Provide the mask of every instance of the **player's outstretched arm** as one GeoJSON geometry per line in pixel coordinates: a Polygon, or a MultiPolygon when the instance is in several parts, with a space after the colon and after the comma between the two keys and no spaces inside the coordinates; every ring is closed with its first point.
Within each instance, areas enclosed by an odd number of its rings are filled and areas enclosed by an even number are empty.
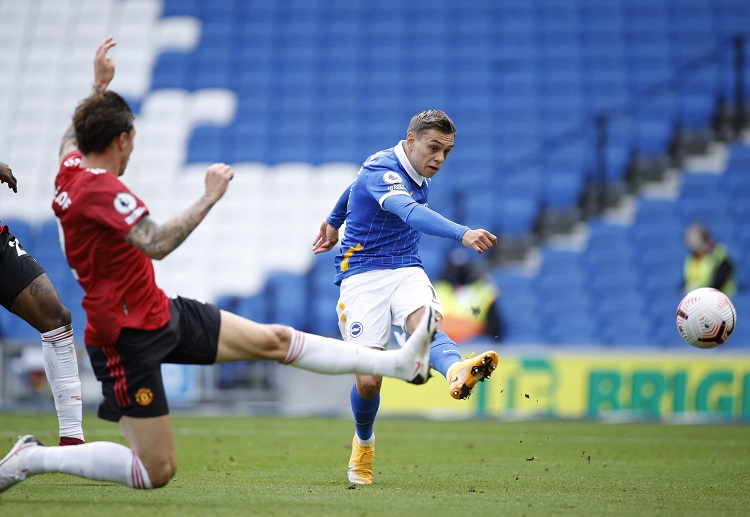
{"type": "MultiPolygon", "coordinates": [[[[107,57],[107,52],[117,44],[110,35],[100,44],[96,51],[94,62],[94,81],[90,95],[105,91],[115,74],[115,68],[113,60],[107,57]]],[[[66,130],[61,140],[59,155],[60,160],[69,153],[78,148],[75,131],[72,124],[66,130]]]]}
{"type": "Polygon", "coordinates": [[[10,166],[4,163],[5,162],[0,162],[0,183],[6,183],[10,189],[17,193],[17,180],[13,175],[10,166]]]}
{"type": "Polygon", "coordinates": [[[479,229],[475,230],[469,229],[463,235],[460,242],[466,247],[472,249],[480,254],[497,244],[497,237],[491,233],[483,229],[479,229]]]}
{"type": "Polygon", "coordinates": [[[151,258],[157,260],[161,260],[177,248],[192,232],[205,217],[213,206],[224,194],[233,174],[233,169],[229,165],[218,163],[209,167],[206,174],[206,189],[204,195],[184,212],[173,219],[161,225],[157,224],[150,216],[144,216],[129,232],[126,237],[126,241],[138,248],[151,258]]]}
{"type": "Polygon", "coordinates": [[[320,230],[314,241],[312,250],[314,254],[317,254],[329,251],[335,246],[339,239],[339,229],[334,227],[325,220],[321,225],[320,230]]]}
{"type": "Polygon", "coordinates": [[[331,250],[339,240],[339,230],[345,221],[348,205],[349,196],[353,185],[349,185],[339,197],[334,208],[329,216],[321,225],[320,230],[313,242],[313,253],[317,254],[331,250]]]}

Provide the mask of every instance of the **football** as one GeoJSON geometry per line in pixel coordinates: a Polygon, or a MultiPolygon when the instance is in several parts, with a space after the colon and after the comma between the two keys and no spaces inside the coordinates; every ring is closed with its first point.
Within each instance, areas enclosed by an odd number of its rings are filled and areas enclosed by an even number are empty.
{"type": "Polygon", "coordinates": [[[684,340],[691,345],[702,349],[713,348],[723,343],[731,336],[736,324],[736,310],[730,299],[721,291],[711,288],[698,288],[685,295],[677,308],[676,319],[677,329],[684,340]]]}

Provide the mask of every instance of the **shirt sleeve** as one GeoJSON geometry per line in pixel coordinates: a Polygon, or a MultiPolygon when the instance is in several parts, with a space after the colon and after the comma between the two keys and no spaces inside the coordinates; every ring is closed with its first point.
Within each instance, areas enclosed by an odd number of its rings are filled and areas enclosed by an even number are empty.
{"type": "Polygon", "coordinates": [[[337,229],[341,228],[345,220],[348,206],[348,203],[352,186],[351,185],[345,189],[338,200],[334,208],[326,220],[329,225],[337,229]]]}
{"type": "Polygon", "coordinates": [[[390,196],[382,201],[383,208],[395,214],[412,228],[425,234],[446,238],[450,238],[460,242],[463,235],[470,228],[458,224],[446,218],[434,211],[416,202],[409,196],[402,196],[390,196]]]}
{"type": "MultiPolygon", "coordinates": [[[[144,216],[148,214],[148,210],[144,202],[136,196],[121,182],[109,173],[105,172],[92,177],[92,190],[86,201],[87,205],[86,212],[89,217],[110,230],[119,237],[124,238],[129,232],[144,216]]],[[[95,174],[95,173],[87,171],[81,174],[95,174]]]]}
{"type": "Polygon", "coordinates": [[[365,187],[369,195],[382,207],[385,200],[394,196],[403,196],[412,199],[409,193],[408,180],[404,177],[403,173],[397,172],[389,168],[376,166],[371,168],[363,167],[363,172],[358,176],[357,181],[365,181],[365,187]]]}

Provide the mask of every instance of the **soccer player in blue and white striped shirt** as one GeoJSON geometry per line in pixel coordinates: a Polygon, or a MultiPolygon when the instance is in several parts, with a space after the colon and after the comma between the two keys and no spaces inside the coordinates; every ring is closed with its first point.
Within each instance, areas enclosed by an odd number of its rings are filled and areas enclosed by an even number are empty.
{"type": "MultiPolygon", "coordinates": [[[[418,248],[422,233],[453,239],[481,254],[497,243],[497,237],[484,229],[473,230],[449,220],[427,207],[430,180],[437,174],[454,145],[455,127],[448,115],[438,110],[426,110],[415,115],[409,125],[406,138],[394,147],[370,156],[360,170],[355,181],[341,196],[332,212],[323,223],[313,245],[313,253],[331,250],[339,240],[338,229],[346,222],[340,252],[335,261],[337,273],[335,281],[341,288],[337,307],[340,331],[345,340],[359,346],[384,349],[388,347],[394,325],[411,335],[427,306],[442,314],[440,301],[422,266],[418,248]]],[[[380,377],[358,375],[350,396],[356,428],[348,471],[350,483],[371,484],[374,455],[374,422],[379,405],[380,377]]],[[[452,398],[466,399],[476,383],[489,377],[497,366],[498,357],[494,350],[462,361],[456,343],[447,336],[440,321],[431,348],[430,365],[448,379],[452,398]]]]}

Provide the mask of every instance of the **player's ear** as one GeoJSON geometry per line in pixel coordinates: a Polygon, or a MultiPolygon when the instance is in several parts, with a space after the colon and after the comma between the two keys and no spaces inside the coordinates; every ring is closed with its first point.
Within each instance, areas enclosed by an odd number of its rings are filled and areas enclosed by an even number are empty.
{"type": "Polygon", "coordinates": [[[416,137],[413,132],[409,132],[407,133],[406,142],[408,147],[410,151],[413,150],[413,146],[416,139],[416,137]]]}
{"type": "Polygon", "coordinates": [[[122,132],[118,137],[117,141],[118,145],[121,150],[125,148],[128,144],[130,141],[131,137],[130,133],[126,132],[122,132]]]}

